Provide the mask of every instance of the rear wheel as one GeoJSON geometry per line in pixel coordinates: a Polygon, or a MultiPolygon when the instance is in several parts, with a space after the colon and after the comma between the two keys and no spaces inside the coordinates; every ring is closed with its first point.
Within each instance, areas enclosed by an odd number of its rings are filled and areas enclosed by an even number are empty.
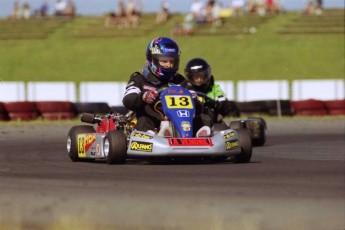
{"type": "Polygon", "coordinates": [[[127,140],[126,136],[124,132],[120,130],[116,130],[109,132],[106,136],[104,140],[104,152],[105,158],[108,164],[123,164],[126,162],[127,152],[127,140]]]}
{"type": "Polygon", "coordinates": [[[68,133],[67,138],[67,152],[69,156],[72,161],[81,161],[81,158],[79,158],[78,153],[78,141],[77,137],[79,134],[90,133],[95,133],[95,129],[91,126],[83,125],[82,126],[78,126],[72,127],[68,133]]]}
{"type": "Polygon", "coordinates": [[[267,126],[266,122],[263,118],[257,117],[249,117],[249,120],[256,120],[259,124],[258,131],[259,137],[254,139],[252,139],[252,145],[255,146],[262,146],[266,142],[266,138],[267,134],[266,135],[267,126]]]}
{"type": "Polygon", "coordinates": [[[252,144],[250,136],[247,130],[245,129],[239,129],[237,130],[236,130],[238,134],[239,143],[241,147],[241,153],[236,155],[234,155],[234,162],[237,163],[247,163],[250,161],[252,154],[252,144]]]}

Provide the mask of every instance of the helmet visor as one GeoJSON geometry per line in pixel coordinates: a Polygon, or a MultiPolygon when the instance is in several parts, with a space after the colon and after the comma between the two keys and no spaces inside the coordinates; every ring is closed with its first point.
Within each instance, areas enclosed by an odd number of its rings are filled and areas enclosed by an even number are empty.
{"type": "Polygon", "coordinates": [[[207,83],[208,81],[208,76],[207,74],[203,72],[198,72],[200,73],[188,73],[188,78],[192,83],[193,84],[197,86],[200,86],[207,83]]]}
{"type": "Polygon", "coordinates": [[[159,67],[160,67],[164,69],[178,69],[179,65],[179,56],[177,55],[153,55],[154,64],[159,67]]]}

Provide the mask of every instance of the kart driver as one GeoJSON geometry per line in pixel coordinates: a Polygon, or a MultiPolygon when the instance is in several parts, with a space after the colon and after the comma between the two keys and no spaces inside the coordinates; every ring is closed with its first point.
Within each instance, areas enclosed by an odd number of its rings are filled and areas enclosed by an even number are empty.
{"type": "MultiPolygon", "coordinates": [[[[165,37],[159,37],[152,40],[148,45],[146,49],[146,63],[143,68],[141,73],[135,71],[130,77],[123,99],[123,104],[126,108],[135,112],[137,119],[137,123],[134,129],[141,131],[147,131],[151,130],[157,132],[161,122],[164,118],[161,113],[157,112],[154,108],[156,100],[158,97],[157,89],[170,86],[171,85],[180,85],[192,91],[192,86],[183,76],[178,73],[180,58],[180,51],[176,42],[169,38],[165,37]]],[[[194,135],[201,136],[209,136],[211,132],[210,129],[212,126],[212,119],[207,115],[202,113],[202,104],[197,99],[196,94],[192,92],[196,107],[196,114],[193,121],[194,135]],[[198,131],[197,135],[194,133],[198,131]]]]}
{"type": "Polygon", "coordinates": [[[209,114],[209,116],[213,117],[213,122],[221,122],[221,117],[228,116],[239,116],[239,111],[236,105],[233,101],[228,101],[225,94],[221,88],[220,85],[215,83],[214,77],[211,73],[211,68],[209,64],[205,60],[201,58],[194,58],[189,61],[186,65],[185,70],[185,76],[193,86],[195,91],[200,92],[206,94],[207,97],[204,98],[205,108],[206,106],[205,113],[209,114]]]}

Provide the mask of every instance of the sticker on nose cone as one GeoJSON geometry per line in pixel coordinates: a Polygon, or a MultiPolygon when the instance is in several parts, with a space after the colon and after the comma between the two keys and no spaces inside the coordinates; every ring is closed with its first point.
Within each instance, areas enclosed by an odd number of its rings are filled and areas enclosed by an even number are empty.
{"type": "Polygon", "coordinates": [[[135,151],[152,152],[153,147],[153,143],[143,142],[137,141],[133,141],[130,146],[130,149],[135,151]]]}
{"type": "Polygon", "coordinates": [[[239,143],[236,139],[236,141],[229,141],[225,142],[226,147],[226,151],[227,149],[228,151],[231,150],[236,149],[240,147],[239,143]]]}

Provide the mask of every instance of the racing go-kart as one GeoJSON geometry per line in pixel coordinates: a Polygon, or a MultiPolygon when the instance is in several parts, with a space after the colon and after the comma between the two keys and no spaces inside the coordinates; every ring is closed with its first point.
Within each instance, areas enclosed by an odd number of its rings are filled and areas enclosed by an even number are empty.
{"type": "Polygon", "coordinates": [[[193,127],[193,120],[195,113],[195,104],[191,92],[183,87],[175,85],[167,88],[158,93],[161,105],[165,118],[161,123],[161,129],[156,133],[151,131],[145,132],[135,130],[133,122],[135,114],[131,111],[124,115],[116,112],[111,112],[103,116],[86,113],[81,115],[81,121],[92,124],[97,124],[96,130],[92,125],[81,125],[72,127],[68,133],[67,140],[67,151],[69,156],[72,161],[77,161],[99,159],[104,159],[109,164],[122,164],[126,162],[126,159],[135,158],[158,158],[191,157],[201,157],[220,160],[226,160],[230,155],[235,163],[246,163],[250,161],[252,154],[252,145],[251,138],[247,130],[239,126],[235,129],[213,130],[210,136],[194,136],[193,127]],[[169,136],[165,136],[165,132],[161,132],[165,127],[172,131],[169,136]]]}
{"type": "MultiPolygon", "coordinates": [[[[216,120],[214,125],[214,129],[216,130],[229,128],[232,129],[246,129],[249,133],[252,141],[252,145],[255,146],[261,146],[265,144],[267,135],[267,124],[265,120],[263,118],[259,117],[252,117],[244,118],[236,120],[232,120],[228,125],[224,122],[223,117],[222,115],[218,114],[215,118],[214,120],[216,120]]],[[[200,92],[196,92],[202,102],[208,101],[208,103],[215,104],[216,102],[215,100],[209,97],[204,93],[200,92]]]]}

